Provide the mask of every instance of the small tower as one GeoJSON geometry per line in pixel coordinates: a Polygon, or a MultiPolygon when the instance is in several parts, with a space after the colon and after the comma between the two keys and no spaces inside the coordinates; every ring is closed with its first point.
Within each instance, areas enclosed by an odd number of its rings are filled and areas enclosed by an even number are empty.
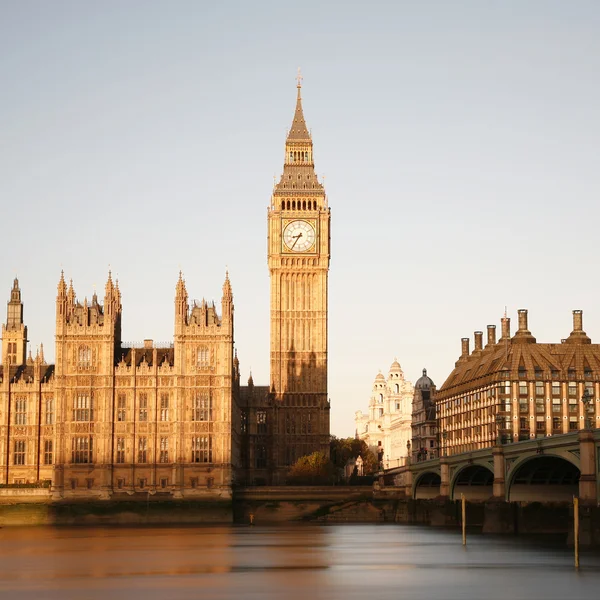
{"type": "Polygon", "coordinates": [[[7,318],[6,323],[2,327],[2,363],[14,365],[23,365],[26,361],[27,339],[27,328],[24,324],[23,319],[23,306],[18,279],[15,277],[11,294],[10,299],[7,305],[7,318]]]}

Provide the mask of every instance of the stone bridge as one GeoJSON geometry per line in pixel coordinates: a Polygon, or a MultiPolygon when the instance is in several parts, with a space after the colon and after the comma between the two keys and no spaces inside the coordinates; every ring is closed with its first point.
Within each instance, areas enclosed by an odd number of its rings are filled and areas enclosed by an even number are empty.
{"type": "Polygon", "coordinates": [[[522,501],[538,501],[543,502],[570,501],[577,495],[583,503],[597,504],[600,498],[600,430],[587,430],[496,446],[485,449],[428,460],[386,470],[383,478],[384,484],[404,488],[407,496],[417,499],[444,497],[454,500],[464,494],[467,500],[486,500],[492,497],[509,502],[522,501]]]}

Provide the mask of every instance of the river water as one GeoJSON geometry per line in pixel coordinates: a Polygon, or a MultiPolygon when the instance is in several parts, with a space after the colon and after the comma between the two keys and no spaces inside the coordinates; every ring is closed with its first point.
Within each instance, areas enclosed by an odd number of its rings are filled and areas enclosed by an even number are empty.
{"type": "Polygon", "coordinates": [[[0,529],[0,598],[21,599],[102,600],[207,599],[295,599],[494,600],[564,600],[595,599],[600,597],[600,553],[582,554],[580,571],[574,571],[572,551],[560,543],[533,541],[522,538],[469,535],[467,546],[462,547],[460,532],[418,526],[396,525],[338,525],[322,526],[306,524],[271,527],[246,526],[65,528],[41,527],[0,529]]]}

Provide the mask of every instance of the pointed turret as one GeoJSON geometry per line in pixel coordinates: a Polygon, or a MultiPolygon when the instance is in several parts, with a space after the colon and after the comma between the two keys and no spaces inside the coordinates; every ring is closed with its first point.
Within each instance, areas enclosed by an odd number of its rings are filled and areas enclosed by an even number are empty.
{"type": "Polygon", "coordinates": [[[278,183],[274,186],[273,199],[273,206],[284,210],[315,210],[323,208],[325,200],[323,186],[318,180],[314,170],[313,149],[312,139],[304,118],[301,93],[301,76],[298,76],[296,107],[292,124],[286,140],[285,151],[284,171],[278,183]],[[303,197],[300,201],[294,199],[286,200],[290,195],[297,196],[300,193],[303,197]]]}
{"type": "Polygon", "coordinates": [[[222,321],[224,324],[228,324],[232,323],[233,319],[233,297],[231,285],[229,278],[228,271],[226,271],[225,281],[223,285],[222,306],[222,321]]]}
{"type": "Polygon", "coordinates": [[[189,310],[187,289],[181,271],[179,271],[179,277],[176,286],[175,309],[175,330],[176,334],[180,334],[183,332],[182,327],[187,324],[189,310]]]}
{"type": "Polygon", "coordinates": [[[64,272],[62,269],[60,279],[58,285],[58,294],[57,294],[59,298],[65,298],[67,293],[67,288],[66,283],[64,277],[64,272]]]}
{"type": "Polygon", "coordinates": [[[24,324],[23,316],[24,312],[18,278],[15,277],[11,291],[9,302],[7,304],[7,316],[6,323],[2,325],[2,361],[14,365],[20,365],[25,363],[27,340],[27,328],[24,324]]]}
{"type": "Polygon", "coordinates": [[[299,72],[297,80],[297,98],[296,107],[292,124],[287,137],[288,142],[291,141],[310,141],[311,137],[304,118],[302,105],[301,90],[301,84],[302,78],[299,72]]]}

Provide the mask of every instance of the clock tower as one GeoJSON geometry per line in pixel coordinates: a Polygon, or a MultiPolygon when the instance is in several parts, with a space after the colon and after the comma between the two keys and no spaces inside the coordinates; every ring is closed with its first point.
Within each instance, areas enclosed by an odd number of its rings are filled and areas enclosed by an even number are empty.
{"type": "Polygon", "coordinates": [[[270,394],[274,420],[271,465],[277,470],[288,467],[299,457],[316,451],[329,452],[329,403],[327,389],[328,331],[328,273],[330,257],[330,211],[323,185],[319,182],[314,170],[313,143],[303,115],[301,92],[301,79],[299,75],[295,114],[286,142],[283,174],[274,188],[268,215],[268,263],[270,275],[270,394]]]}

